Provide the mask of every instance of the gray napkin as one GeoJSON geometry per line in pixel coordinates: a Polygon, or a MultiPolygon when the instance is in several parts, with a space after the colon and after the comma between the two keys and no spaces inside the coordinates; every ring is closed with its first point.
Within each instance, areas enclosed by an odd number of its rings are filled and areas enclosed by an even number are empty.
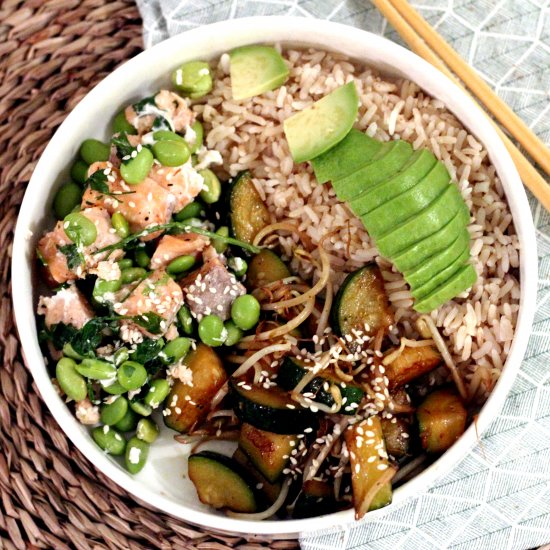
{"type": "MultiPolygon", "coordinates": [[[[302,549],[311,550],[401,548],[415,550],[444,549],[527,549],[550,542],[550,216],[529,193],[530,202],[536,226],[539,257],[539,289],[537,311],[528,350],[519,375],[501,412],[483,436],[483,444],[473,449],[452,472],[414,498],[393,507],[384,515],[327,531],[305,534],[301,539],[302,549]]],[[[420,12],[488,82],[546,143],[550,145],[550,2],[545,0],[418,0],[412,3],[420,12]]],[[[257,15],[290,15],[328,19],[358,27],[402,42],[373,5],[367,0],[137,0],[144,22],[144,39],[147,47],[190,28],[226,19],[257,15]]]]}

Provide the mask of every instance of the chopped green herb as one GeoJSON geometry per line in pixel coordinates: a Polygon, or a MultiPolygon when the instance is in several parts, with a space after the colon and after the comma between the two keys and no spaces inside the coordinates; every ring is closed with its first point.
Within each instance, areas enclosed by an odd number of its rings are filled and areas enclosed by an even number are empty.
{"type": "Polygon", "coordinates": [[[100,192],[100,193],[109,194],[109,188],[107,184],[107,176],[103,170],[98,170],[91,174],[86,181],[85,186],[89,186],[93,190],[100,192]]]}
{"type": "Polygon", "coordinates": [[[70,270],[74,270],[84,263],[84,258],[77,245],[73,243],[57,247],[61,253],[65,255],[67,261],[67,265],[70,270]]]}
{"type": "Polygon", "coordinates": [[[137,149],[132,146],[129,142],[126,134],[121,134],[112,138],[111,142],[116,148],[117,153],[117,157],[123,162],[127,162],[131,156],[133,152],[137,149]]]}
{"type": "Polygon", "coordinates": [[[165,320],[157,314],[152,312],[149,312],[142,315],[135,316],[131,318],[134,322],[145,329],[152,334],[158,334],[162,332],[161,323],[165,320]]]}
{"type": "Polygon", "coordinates": [[[149,96],[133,104],[132,106],[134,110],[138,116],[145,114],[144,111],[146,106],[148,105],[152,105],[156,107],[155,96],[149,96]]]}

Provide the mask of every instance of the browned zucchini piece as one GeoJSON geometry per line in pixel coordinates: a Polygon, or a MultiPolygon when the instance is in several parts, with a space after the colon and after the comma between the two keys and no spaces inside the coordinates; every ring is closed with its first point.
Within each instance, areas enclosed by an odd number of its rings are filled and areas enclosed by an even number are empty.
{"type": "Polygon", "coordinates": [[[391,419],[385,418],[381,420],[381,424],[387,452],[394,457],[399,458],[409,455],[410,439],[410,425],[404,418],[394,417],[391,419]]]}
{"type": "Polygon", "coordinates": [[[453,388],[441,388],[428,395],[417,410],[417,417],[419,425],[420,437],[423,448],[430,453],[441,453],[448,449],[464,433],[467,416],[467,412],[458,393],[453,388]]]}
{"type": "MultiPolygon", "coordinates": [[[[436,367],[441,364],[442,358],[437,349],[430,345],[418,347],[405,347],[399,356],[386,367],[386,375],[389,380],[389,388],[396,388],[404,385],[416,378],[431,371],[436,367]]],[[[392,353],[393,349],[387,353],[392,353]]]]}
{"type": "Polygon", "coordinates": [[[388,469],[393,468],[389,462],[379,417],[373,416],[348,428],[345,433],[345,440],[350,456],[352,480],[353,502],[356,514],[356,519],[360,519],[366,512],[383,507],[391,503],[392,497],[392,491],[391,480],[384,483],[371,499],[372,491],[379,482],[380,478],[387,475],[388,469]]]}
{"type": "Polygon", "coordinates": [[[257,254],[253,257],[249,264],[246,281],[249,288],[254,289],[260,288],[274,282],[290,276],[291,274],[288,268],[278,255],[269,249],[264,248],[257,254]]]}
{"type": "Polygon", "coordinates": [[[287,466],[291,452],[297,441],[296,435],[287,435],[279,434],[259,429],[247,423],[243,423],[241,427],[239,439],[239,445],[248,456],[256,468],[271,482],[276,481],[282,473],[283,469],[287,466]]]}
{"type": "Polygon", "coordinates": [[[176,378],[164,405],[170,413],[164,416],[164,421],[167,426],[181,433],[187,433],[203,421],[210,409],[210,403],[214,396],[227,380],[227,375],[220,359],[213,349],[201,343],[185,357],[182,363],[192,371],[192,385],[186,384],[176,378]]]}

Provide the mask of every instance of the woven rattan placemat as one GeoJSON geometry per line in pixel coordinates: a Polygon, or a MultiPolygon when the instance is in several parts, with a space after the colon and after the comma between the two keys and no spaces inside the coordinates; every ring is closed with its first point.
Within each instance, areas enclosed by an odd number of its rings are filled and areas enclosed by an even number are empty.
{"type": "Polygon", "coordinates": [[[228,548],[297,548],[296,542],[273,541],[213,535],[163,514],[137,501],[103,475],[71,444],[44,405],[22,360],[18,339],[13,321],[10,291],[10,267],[13,233],[19,206],[35,164],[48,141],[66,115],[87,92],[118,65],[142,50],[142,31],[140,17],[132,0],[0,0],[0,266],[1,282],[0,323],[0,352],[4,361],[0,370],[0,549],[50,548],[61,549],[142,548],[224,550],[228,548]]]}

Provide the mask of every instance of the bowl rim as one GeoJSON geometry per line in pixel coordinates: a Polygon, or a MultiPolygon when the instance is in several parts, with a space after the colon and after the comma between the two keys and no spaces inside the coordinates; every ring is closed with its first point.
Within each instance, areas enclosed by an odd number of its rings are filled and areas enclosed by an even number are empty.
{"type": "MultiPolygon", "coordinates": [[[[349,41],[365,45],[397,66],[412,65],[419,73],[413,80],[429,91],[431,86],[421,85],[421,81],[445,90],[446,108],[454,112],[470,110],[480,113],[480,108],[448,78],[415,54],[390,40],[361,29],[330,21],[292,16],[256,16],[218,22],[189,30],[168,39],[142,52],[119,67],[93,88],[68,115],[49,142],[36,166],[22,201],[15,231],[12,262],[12,296],[16,325],[19,332],[23,356],[44,401],[57,422],[74,445],[108,477],[136,497],[169,514],[190,523],[218,532],[291,537],[303,532],[337,527],[353,521],[353,509],[307,519],[257,522],[230,518],[213,513],[194,510],[150,490],[117,466],[97,448],[90,437],[82,433],[76,420],[53,388],[37,343],[34,314],[18,306],[19,298],[29,291],[30,265],[27,253],[30,223],[30,209],[33,202],[33,190],[42,184],[41,173],[50,156],[55,156],[56,144],[62,142],[64,129],[78,121],[80,115],[94,109],[95,100],[108,92],[112,84],[130,77],[144,59],[170,54],[171,50],[190,40],[198,40],[207,36],[242,33],[241,45],[262,42],[294,43],[295,39],[261,39],[273,33],[290,36],[299,36],[305,31],[322,35],[327,43],[316,42],[317,48],[338,51],[338,38],[344,34],[349,41]]],[[[461,460],[474,445],[479,434],[485,430],[501,408],[520,367],[525,351],[534,314],[537,284],[537,258],[535,232],[527,197],[516,169],[504,145],[486,117],[478,116],[470,131],[484,144],[492,160],[498,157],[499,173],[512,214],[520,244],[521,299],[514,339],[500,379],[480,412],[476,428],[472,423],[452,448],[415,478],[395,490],[393,506],[432,484],[461,460]]],[[[364,521],[376,521],[388,508],[368,513],[364,521]]],[[[365,65],[372,63],[372,59],[365,59],[365,65]]]]}

